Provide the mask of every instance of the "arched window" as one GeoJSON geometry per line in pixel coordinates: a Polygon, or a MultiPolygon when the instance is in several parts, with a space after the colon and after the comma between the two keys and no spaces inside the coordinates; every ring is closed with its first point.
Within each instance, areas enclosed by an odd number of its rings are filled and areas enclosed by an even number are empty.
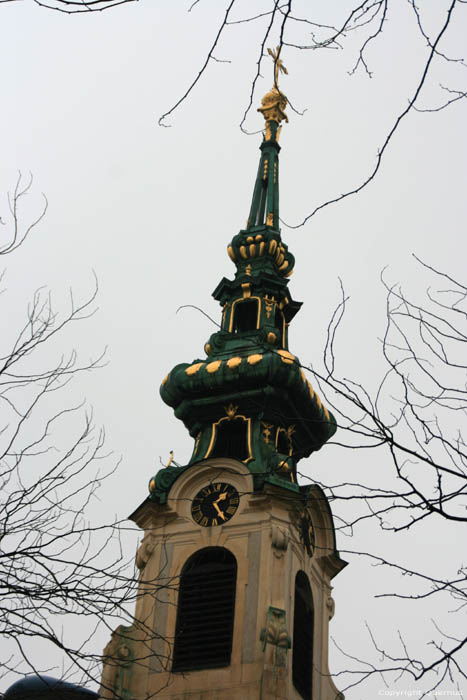
{"type": "Polygon", "coordinates": [[[228,666],[231,658],[235,602],[237,567],[236,559],[227,549],[220,547],[208,547],[197,552],[189,558],[182,570],[180,581],[172,671],[177,672],[228,666]]]}
{"type": "Polygon", "coordinates": [[[241,461],[245,461],[251,458],[250,437],[250,424],[247,418],[239,416],[235,416],[231,419],[225,418],[220,420],[215,426],[215,442],[213,448],[209,451],[207,456],[212,457],[230,457],[241,461]]]}
{"type": "Polygon", "coordinates": [[[258,329],[259,313],[259,303],[257,298],[251,299],[241,300],[235,303],[232,310],[233,318],[231,322],[231,330],[235,333],[252,331],[258,329]]]}
{"type": "Polygon", "coordinates": [[[313,641],[314,621],[314,611],[312,594],[308,577],[303,571],[299,571],[296,576],[295,583],[294,615],[293,632],[292,664],[293,684],[304,700],[312,700],[313,641]]]}
{"type": "Polygon", "coordinates": [[[294,426],[290,426],[288,430],[284,429],[286,428],[279,427],[276,432],[276,437],[275,444],[277,452],[287,455],[292,455],[293,451],[293,447],[292,440],[291,436],[295,430],[294,431],[294,426]]]}

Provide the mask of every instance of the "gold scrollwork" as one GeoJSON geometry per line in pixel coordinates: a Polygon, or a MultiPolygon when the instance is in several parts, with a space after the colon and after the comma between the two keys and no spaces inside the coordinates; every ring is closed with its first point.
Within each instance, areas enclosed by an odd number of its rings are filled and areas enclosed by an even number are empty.
{"type": "Polygon", "coordinates": [[[234,406],[231,402],[227,407],[224,407],[227,417],[231,420],[234,418],[238,409],[238,405],[234,406]]]}
{"type": "Polygon", "coordinates": [[[265,307],[266,315],[267,319],[269,319],[271,315],[275,302],[271,299],[269,299],[266,295],[264,299],[265,303],[265,307]]]}
{"type": "Polygon", "coordinates": [[[273,424],[272,424],[262,421],[261,424],[263,428],[263,434],[265,443],[268,444],[271,442],[271,434],[274,427],[273,424]]]}

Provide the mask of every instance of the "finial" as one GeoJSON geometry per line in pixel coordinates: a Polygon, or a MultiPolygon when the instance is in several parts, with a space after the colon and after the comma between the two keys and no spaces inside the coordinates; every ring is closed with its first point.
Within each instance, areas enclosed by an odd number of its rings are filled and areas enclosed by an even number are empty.
{"type": "Polygon", "coordinates": [[[279,73],[289,74],[280,57],[281,46],[277,46],[275,50],[268,48],[268,52],[274,62],[274,84],[272,88],[262,99],[261,106],[257,111],[261,112],[266,122],[266,139],[278,140],[280,128],[271,129],[269,122],[275,122],[279,126],[282,120],[288,122],[288,118],[284,111],[287,105],[287,98],[280,90],[278,84],[279,73]]]}
{"type": "Polygon", "coordinates": [[[287,75],[289,74],[280,57],[280,53],[281,47],[277,46],[275,51],[269,48],[267,49],[269,54],[272,58],[274,62],[274,85],[279,92],[278,82],[279,71],[287,75]]]}

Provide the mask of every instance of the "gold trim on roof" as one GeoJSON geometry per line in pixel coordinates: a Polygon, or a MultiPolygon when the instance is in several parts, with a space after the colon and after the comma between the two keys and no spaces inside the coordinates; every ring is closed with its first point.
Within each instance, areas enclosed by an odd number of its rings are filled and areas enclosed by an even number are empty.
{"type": "Polygon", "coordinates": [[[238,367],[241,363],[243,358],[236,356],[229,359],[228,359],[226,363],[229,369],[234,369],[238,367]]]}
{"type": "Polygon", "coordinates": [[[201,362],[200,363],[196,363],[190,366],[185,369],[185,372],[187,376],[191,376],[197,373],[203,365],[205,363],[201,362]]]}

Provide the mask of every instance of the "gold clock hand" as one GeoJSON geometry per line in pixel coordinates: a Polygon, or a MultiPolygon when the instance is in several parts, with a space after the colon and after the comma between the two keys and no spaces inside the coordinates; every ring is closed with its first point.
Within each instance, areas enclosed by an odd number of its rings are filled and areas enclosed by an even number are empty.
{"type": "Polygon", "coordinates": [[[223,492],[218,498],[215,502],[216,504],[226,499],[228,494],[226,493],[228,492],[223,492]]]}
{"type": "Polygon", "coordinates": [[[220,518],[221,517],[225,522],[225,518],[226,519],[224,514],[220,509],[217,504],[217,501],[213,503],[213,506],[217,512],[220,518]]]}

